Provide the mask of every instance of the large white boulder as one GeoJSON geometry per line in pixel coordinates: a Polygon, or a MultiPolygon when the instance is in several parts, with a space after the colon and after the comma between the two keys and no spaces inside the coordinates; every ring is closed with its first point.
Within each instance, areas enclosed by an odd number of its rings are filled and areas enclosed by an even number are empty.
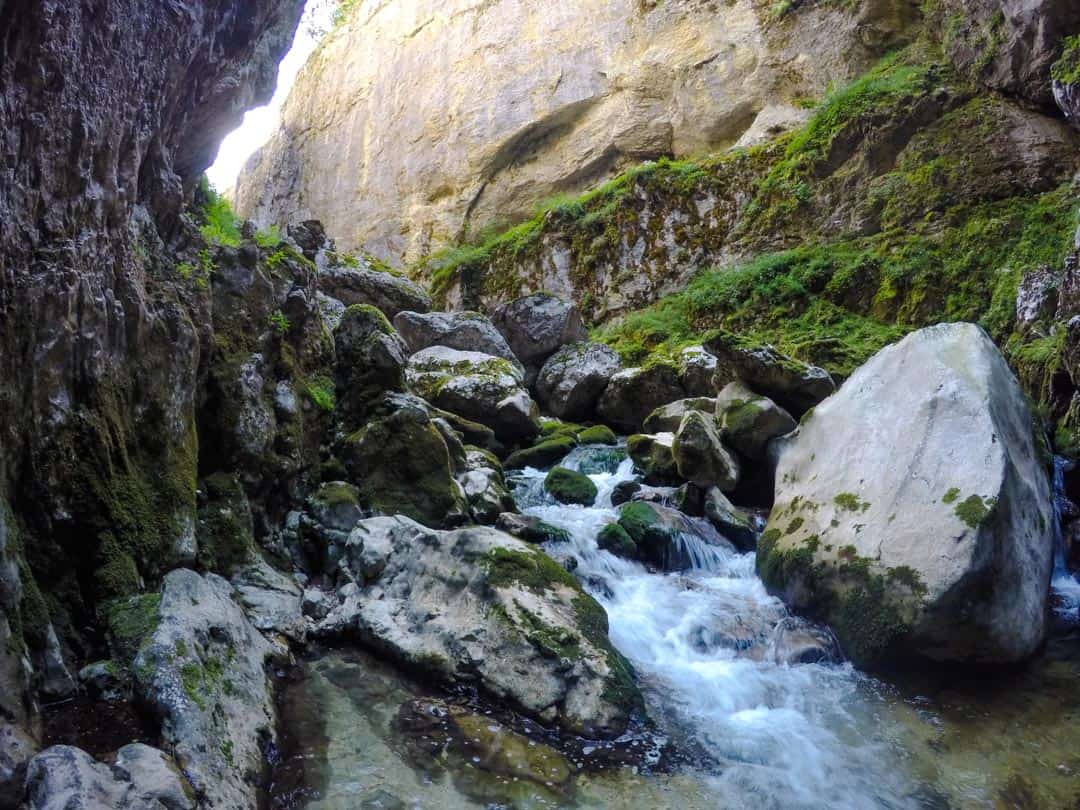
{"type": "Polygon", "coordinates": [[[769,587],[796,608],[829,621],[850,657],[861,663],[876,663],[916,656],[943,661],[992,663],[1023,660],[1043,641],[1052,557],[1052,508],[1049,482],[1033,443],[1032,418],[1017,381],[988,335],[973,324],[946,324],[920,330],[878,353],[807,417],[779,460],[776,501],[758,550],[758,570],[769,587]]]}

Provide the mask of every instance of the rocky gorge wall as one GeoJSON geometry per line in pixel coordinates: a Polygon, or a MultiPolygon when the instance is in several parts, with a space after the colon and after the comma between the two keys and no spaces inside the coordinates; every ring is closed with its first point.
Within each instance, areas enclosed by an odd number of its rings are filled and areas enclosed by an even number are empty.
{"type": "Polygon", "coordinates": [[[802,3],[796,16],[765,0],[653,2],[649,0],[610,0],[584,4],[412,0],[390,3],[357,2],[304,69],[288,99],[279,131],[250,161],[235,190],[237,212],[264,225],[312,217],[322,220],[344,251],[364,250],[392,263],[419,258],[466,235],[527,218],[538,203],[557,194],[576,194],[634,163],[663,156],[688,157],[757,140],[806,120],[803,102],[858,75],[890,47],[905,40],[919,12],[910,0],[863,0],[857,4],[802,3]]]}
{"type": "Polygon", "coordinates": [[[271,96],[278,62],[292,40],[302,8],[301,1],[215,0],[161,4],[152,0],[102,0],[75,4],[58,0],[5,0],[0,7],[5,22],[0,47],[0,311],[0,635],[0,720],[32,725],[36,698],[68,695],[73,683],[64,659],[79,660],[95,642],[98,604],[152,581],[192,550],[195,531],[196,393],[201,358],[211,335],[208,294],[176,273],[177,259],[201,246],[198,231],[185,213],[223,135],[239,124],[244,109],[271,96]]]}

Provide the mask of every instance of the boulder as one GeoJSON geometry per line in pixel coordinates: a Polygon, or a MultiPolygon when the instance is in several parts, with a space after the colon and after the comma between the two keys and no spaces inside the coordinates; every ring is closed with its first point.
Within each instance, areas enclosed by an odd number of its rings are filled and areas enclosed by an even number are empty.
{"type": "Polygon", "coordinates": [[[643,423],[643,430],[647,433],[673,433],[677,431],[685,415],[691,411],[699,411],[711,415],[715,413],[717,408],[716,398],[702,397],[693,397],[673,401],[656,409],[646,417],[643,423]]]}
{"type": "Polygon", "coordinates": [[[515,509],[515,503],[506,486],[502,468],[498,461],[489,453],[474,448],[466,451],[465,471],[459,475],[457,479],[468,501],[470,514],[475,522],[486,525],[494,524],[501,514],[515,509]]]}
{"type": "Polygon", "coordinates": [[[788,434],[797,427],[796,421],[785,411],[768,398],[757,395],[739,381],[732,381],[722,390],[716,399],[716,414],[722,440],[746,457],[756,461],[764,460],[767,445],[772,439],[788,434]]]}
{"type": "Polygon", "coordinates": [[[742,551],[754,551],[758,535],[748,515],[742,510],[735,506],[731,502],[718,487],[710,487],[705,494],[704,509],[705,516],[721,535],[742,551]]]}
{"type": "Polygon", "coordinates": [[[757,568],[767,587],[797,609],[829,623],[850,658],[863,666],[918,657],[950,662],[998,663],[1022,660],[1036,650],[1044,638],[1053,549],[1050,486],[1033,444],[1033,420],[1016,379],[986,332],[973,324],[945,324],[918,331],[878,353],[806,419],[779,459],[776,500],[767,529],[758,542],[757,568]]]}
{"type": "Polygon", "coordinates": [[[39,748],[37,741],[24,729],[11,723],[0,721],[0,810],[16,810],[21,804],[27,766],[39,748]]]}
{"type": "Polygon", "coordinates": [[[679,380],[688,397],[712,397],[716,394],[715,381],[715,375],[717,368],[717,359],[700,345],[683,348],[678,357],[679,380]]]}
{"type": "Polygon", "coordinates": [[[326,636],[353,635],[425,675],[449,682],[476,682],[484,691],[537,719],[589,737],[615,737],[623,732],[640,699],[627,663],[608,641],[606,616],[602,607],[583,591],[575,578],[548,556],[524,542],[494,529],[478,527],[442,532],[429,530],[403,517],[364,520],[354,532],[353,553],[344,555],[337,575],[346,582],[341,603],[319,624],[317,632],[326,636]]]}
{"type": "Polygon", "coordinates": [[[276,711],[267,668],[276,649],[253,627],[233,597],[234,590],[226,580],[213,574],[202,576],[188,569],[178,569],[165,576],[157,614],[157,625],[141,647],[134,662],[137,695],[161,724],[162,738],[200,798],[200,806],[212,808],[257,808],[266,762],[264,747],[276,739],[276,711]]]}
{"type": "Polygon", "coordinates": [[[672,444],[672,454],[680,477],[700,487],[716,486],[723,491],[730,491],[738,484],[740,472],[738,461],[722,444],[713,415],[690,410],[684,415],[672,444]]]}
{"type": "Polygon", "coordinates": [[[730,382],[739,380],[752,390],[769,397],[796,417],[801,416],[831,394],[837,387],[827,371],[791,358],[779,352],[771,346],[748,343],[729,333],[720,333],[706,342],[705,348],[717,357],[716,390],[720,390],[730,382]]]}
{"type": "Polygon", "coordinates": [[[557,501],[564,504],[573,504],[585,506],[592,506],[596,499],[598,492],[597,487],[588,476],[580,472],[562,467],[555,467],[547,475],[544,482],[544,490],[557,501]]]}
{"type": "Polygon", "coordinates": [[[387,398],[382,403],[389,412],[373,420],[344,440],[342,455],[349,478],[359,489],[361,502],[367,507],[387,515],[402,514],[431,526],[453,525],[462,522],[468,515],[467,499],[457,480],[450,448],[443,433],[429,415],[423,404],[408,398],[387,398]]]}
{"type": "Polygon", "coordinates": [[[632,368],[613,374],[597,406],[599,417],[606,423],[625,433],[641,432],[644,419],[657,408],[685,397],[685,392],[679,380],[677,372],[672,366],[661,363],[645,368],[632,368]]]}
{"type": "Polygon", "coordinates": [[[832,632],[826,627],[811,623],[799,617],[789,616],[779,621],[774,629],[770,645],[771,658],[777,665],[789,665],[823,663],[839,663],[843,658],[838,641],[832,632]]]}
{"type": "MultiPolygon", "coordinates": [[[[734,548],[704,521],[691,518],[676,510],[656,504],[635,501],[622,506],[619,511],[618,525],[633,542],[634,554],[622,554],[648,563],[664,571],[681,571],[706,567],[717,551],[732,552],[734,548]]],[[[628,552],[629,548],[613,530],[609,530],[610,534],[604,537],[612,553],[628,552]]]]}
{"type": "Polygon", "coordinates": [[[371,407],[386,391],[403,391],[405,386],[405,370],[409,352],[404,342],[393,329],[384,315],[373,306],[353,305],[345,310],[342,320],[335,333],[336,362],[335,366],[337,411],[348,428],[358,426],[367,418],[371,407]]]}
{"type": "MultiPolygon", "coordinates": [[[[135,743],[119,748],[113,767],[97,761],[81,749],[65,745],[57,745],[44,750],[30,761],[27,771],[24,807],[28,810],[189,810],[196,808],[195,793],[174,762],[162,752],[143,744],[135,743]]],[[[205,807],[246,806],[222,804],[212,800],[200,805],[205,807]]]]}
{"type": "Polygon", "coordinates": [[[551,525],[536,516],[507,512],[500,515],[495,524],[497,529],[529,543],[540,544],[551,542],[568,542],[571,538],[570,534],[564,530],[551,525]]]}
{"type": "Polygon", "coordinates": [[[621,363],[615,351],[604,344],[589,342],[579,342],[562,348],[553,354],[543,365],[536,380],[536,392],[540,403],[546,411],[565,419],[588,419],[594,414],[599,400],[612,376],[621,369],[621,363]]]}
{"type": "Polygon", "coordinates": [[[121,667],[111,660],[103,660],[90,663],[79,670],[78,677],[80,683],[89,695],[93,698],[110,702],[122,700],[130,697],[130,684],[126,673],[121,667]]]}
{"type": "Polygon", "coordinates": [[[612,491],[610,498],[612,506],[619,506],[632,500],[642,489],[641,483],[635,480],[627,480],[617,483],[612,491]]]}
{"type": "Polygon", "coordinates": [[[519,366],[518,360],[502,335],[487,317],[475,312],[441,312],[423,313],[404,311],[393,317],[393,325],[406,344],[411,354],[433,346],[443,346],[464,351],[478,352],[501,358],[519,366]]]}
{"type": "Polygon", "coordinates": [[[406,378],[411,391],[438,407],[492,428],[499,440],[512,443],[532,438],[539,433],[539,410],[524,387],[522,373],[515,365],[504,359],[476,352],[470,352],[434,345],[415,354],[408,361],[406,378]]]}
{"type": "Polygon", "coordinates": [[[369,305],[378,309],[388,318],[393,318],[401,311],[426,312],[431,309],[431,299],[423,289],[405,277],[375,270],[359,259],[356,267],[340,264],[324,268],[318,275],[319,289],[326,295],[343,303],[346,307],[354,305],[369,305]]]}
{"type": "Polygon", "coordinates": [[[492,315],[492,322],[503,336],[516,357],[529,369],[538,370],[548,358],[563,346],[587,340],[588,332],[578,308],[566,301],[544,293],[538,293],[519,298],[498,307],[492,315]]]}
{"type": "Polygon", "coordinates": [[[296,643],[303,643],[306,633],[306,624],[302,612],[302,589],[293,577],[277,570],[260,557],[235,573],[231,579],[237,600],[243,607],[252,625],[263,633],[280,635],[296,643]]]}
{"type": "Polygon", "coordinates": [[[551,466],[561,460],[579,444],[575,437],[566,435],[560,435],[538,442],[530,447],[516,451],[505,459],[504,468],[514,470],[529,467],[541,469],[551,466]]]}
{"type": "Polygon", "coordinates": [[[618,438],[615,433],[611,429],[604,425],[595,425],[582,430],[577,436],[579,443],[583,445],[602,445],[613,446],[618,444],[618,438]]]}
{"type": "Polygon", "coordinates": [[[608,551],[616,556],[632,559],[636,558],[638,554],[637,546],[633,539],[622,525],[616,522],[605,525],[600,531],[597,537],[597,545],[600,549],[608,551]]]}
{"type": "Polygon", "coordinates": [[[673,452],[674,433],[662,433],[660,434],[639,434],[630,436],[627,442],[627,450],[636,467],[643,475],[646,483],[654,486],[677,485],[680,480],[673,452]]]}

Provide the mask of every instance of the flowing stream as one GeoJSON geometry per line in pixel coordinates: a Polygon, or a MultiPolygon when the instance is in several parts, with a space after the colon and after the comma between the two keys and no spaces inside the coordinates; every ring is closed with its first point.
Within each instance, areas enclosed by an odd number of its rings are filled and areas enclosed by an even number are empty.
{"type": "Polygon", "coordinates": [[[372,709],[388,701],[386,713],[417,690],[381,664],[332,654],[313,664],[286,696],[285,729],[294,721],[293,755],[307,766],[305,802],[278,802],[288,806],[501,807],[858,808],[926,808],[1075,807],[1080,799],[1080,641],[1076,619],[1080,587],[1062,568],[1055,576],[1056,624],[1046,652],[1029,666],[985,676],[942,671],[912,674],[896,684],[886,684],[843,663],[782,664],[780,628],[792,621],[781,602],[768,594],[754,572],[754,554],[738,552],[702,521],[680,538],[692,566],[681,573],[660,573],[597,548],[595,537],[603,525],[618,517],[610,498],[616,484],[633,478],[632,465],[605,448],[577,448],[562,464],[588,472],[600,491],[592,508],[557,505],[543,491],[544,472],[528,469],[513,478],[518,508],[568,532],[571,540],[548,545],[546,550],[559,560],[575,559],[575,574],[608,611],[611,640],[635,666],[652,721],[677,748],[695,753],[673,773],[638,773],[625,768],[601,775],[580,773],[572,796],[492,792],[467,761],[453,779],[402,765],[389,721],[372,724],[372,709]],[[356,802],[358,789],[397,790],[403,779],[386,774],[408,774],[406,796],[369,805],[356,802]],[[399,678],[392,689],[378,679],[399,678]],[[367,733],[375,742],[359,744],[367,733]]]}

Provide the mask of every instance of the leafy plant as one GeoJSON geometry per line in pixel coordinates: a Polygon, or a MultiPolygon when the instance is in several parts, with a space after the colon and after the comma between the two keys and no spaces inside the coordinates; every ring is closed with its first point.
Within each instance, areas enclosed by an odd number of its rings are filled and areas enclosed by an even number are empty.
{"type": "Polygon", "coordinates": [[[292,326],[289,320],[279,309],[268,317],[268,323],[272,330],[280,337],[284,337],[292,326]]]}

